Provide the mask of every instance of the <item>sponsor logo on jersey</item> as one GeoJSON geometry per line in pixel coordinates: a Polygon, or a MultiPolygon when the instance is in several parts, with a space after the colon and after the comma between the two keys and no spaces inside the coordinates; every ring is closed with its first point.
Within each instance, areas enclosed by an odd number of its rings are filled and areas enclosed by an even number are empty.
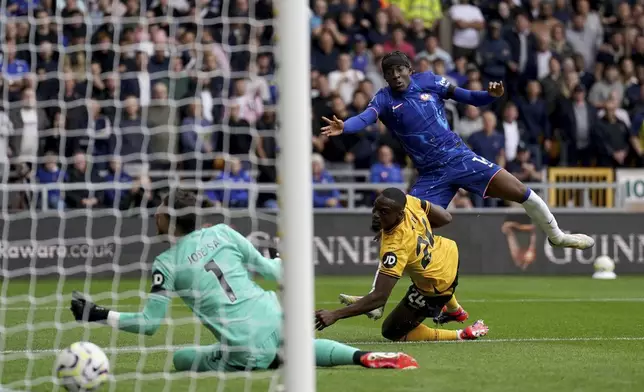
{"type": "Polygon", "coordinates": [[[382,263],[385,268],[394,268],[397,263],[397,257],[395,253],[391,252],[387,252],[383,255],[382,259],[382,263]]]}
{"type": "Polygon", "coordinates": [[[159,272],[155,272],[153,275],[153,284],[156,285],[162,285],[164,281],[164,275],[159,272]]]}
{"type": "Polygon", "coordinates": [[[438,85],[446,87],[449,86],[449,81],[444,77],[440,77],[442,78],[438,81],[438,85]]]}
{"type": "Polygon", "coordinates": [[[154,293],[159,293],[164,291],[163,286],[165,282],[165,278],[163,274],[157,270],[156,269],[153,273],[152,278],[152,283],[151,292],[154,293]]]}
{"type": "Polygon", "coordinates": [[[432,96],[430,94],[424,93],[420,95],[420,99],[423,101],[428,101],[432,100],[432,96]]]}

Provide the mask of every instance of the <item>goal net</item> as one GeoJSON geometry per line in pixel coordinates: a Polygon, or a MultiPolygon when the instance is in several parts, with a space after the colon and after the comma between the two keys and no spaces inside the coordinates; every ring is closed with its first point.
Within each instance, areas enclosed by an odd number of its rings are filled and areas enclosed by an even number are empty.
{"type": "Polygon", "coordinates": [[[61,350],[78,341],[90,341],[103,348],[111,363],[111,379],[104,391],[169,391],[278,390],[280,372],[174,372],[173,353],[185,346],[217,344],[213,336],[178,298],[173,300],[160,327],[153,336],[125,332],[102,325],[76,323],[69,309],[72,290],[87,294],[96,303],[120,312],[140,312],[150,291],[152,262],[169,246],[156,233],[155,209],[170,189],[192,189],[219,206],[218,219],[196,210],[202,224],[224,221],[262,247],[277,235],[276,156],[276,29],[272,0],[92,0],[30,1],[0,0],[0,41],[2,45],[2,108],[0,112],[1,240],[2,273],[0,315],[0,390],[62,391],[52,377],[54,359],[61,350]]]}

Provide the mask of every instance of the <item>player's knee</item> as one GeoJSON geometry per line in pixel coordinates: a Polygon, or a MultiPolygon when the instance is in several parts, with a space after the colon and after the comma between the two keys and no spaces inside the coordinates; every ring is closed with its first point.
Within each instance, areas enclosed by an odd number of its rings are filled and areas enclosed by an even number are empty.
{"type": "Polygon", "coordinates": [[[194,369],[197,365],[194,363],[196,359],[195,351],[190,349],[181,349],[174,353],[173,358],[173,364],[176,371],[188,371],[194,369]]]}
{"type": "Polygon", "coordinates": [[[516,195],[518,198],[523,199],[528,190],[528,189],[527,185],[520,181],[517,181],[516,186],[516,195]]]}
{"type": "Polygon", "coordinates": [[[518,203],[522,203],[525,199],[525,195],[528,194],[528,187],[514,176],[505,170],[502,170],[494,177],[489,185],[486,196],[498,198],[518,203]]]}
{"type": "Polygon", "coordinates": [[[405,334],[405,333],[395,326],[387,323],[383,323],[381,330],[381,333],[384,338],[393,341],[397,341],[401,339],[405,334]]]}
{"type": "Polygon", "coordinates": [[[504,183],[506,190],[508,194],[506,199],[511,201],[518,202],[522,201],[528,189],[528,187],[521,181],[509,173],[506,172],[507,179],[504,183]]]}

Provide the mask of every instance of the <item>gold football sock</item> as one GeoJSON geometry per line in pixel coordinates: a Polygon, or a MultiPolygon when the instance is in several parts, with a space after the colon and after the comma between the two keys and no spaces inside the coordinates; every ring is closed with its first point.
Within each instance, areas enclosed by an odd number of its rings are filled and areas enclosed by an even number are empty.
{"type": "Polygon", "coordinates": [[[448,302],[446,304],[446,309],[449,314],[458,310],[460,306],[456,299],[455,295],[452,295],[452,296],[448,302]]]}
{"type": "Polygon", "coordinates": [[[404,341],[451,341],[458,340],[458,332],[453,330],[436,329],[430,328],[423,324],[420,324],[406,335],[399,340],[404,341]]]}

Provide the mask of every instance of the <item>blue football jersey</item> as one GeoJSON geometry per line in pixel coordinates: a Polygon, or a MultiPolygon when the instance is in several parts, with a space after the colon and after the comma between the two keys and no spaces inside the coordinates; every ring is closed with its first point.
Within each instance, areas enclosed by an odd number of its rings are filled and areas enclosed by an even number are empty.
{"type": "Polygon", "coordinates": [[[388,87],[380,89],[370,102],[368,108],[375,110],[380,120],[400,141],[417,169],[426,170],[441,166],[446,163],[456,150],[461,151],[466,147],[460,137],[450,129],[444,110],[444,104],[450,85],[447,79],[431,72],[413,74],[408,88],[405,92],[399,93],[394,92],[388,87]]]}

